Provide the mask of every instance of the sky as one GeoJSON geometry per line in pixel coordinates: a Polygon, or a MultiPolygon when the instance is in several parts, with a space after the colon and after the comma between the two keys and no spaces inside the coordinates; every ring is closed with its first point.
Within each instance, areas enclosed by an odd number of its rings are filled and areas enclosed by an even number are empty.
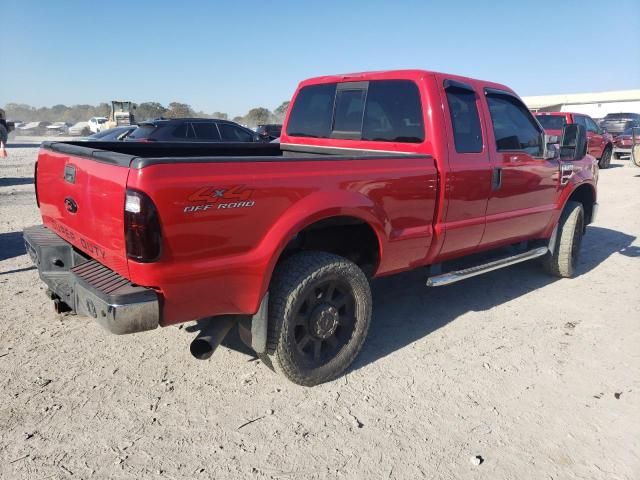
{"type": "Polygon", "coordinates": [[[640,88],[640,0],[592,1],[428,1],[268,1],[125,0],[91,1],[0,0],[1,47],[0,52],[0,105],[12,102],[41,106],[108,102],[113,99],[188,103],[197,110],[227,112],[233,117],[259,105],[272,110],[290,98],[300,80],[318,75],[402,68],[419,68],[469,76],[506,84],[523,96],[640,88]]]}

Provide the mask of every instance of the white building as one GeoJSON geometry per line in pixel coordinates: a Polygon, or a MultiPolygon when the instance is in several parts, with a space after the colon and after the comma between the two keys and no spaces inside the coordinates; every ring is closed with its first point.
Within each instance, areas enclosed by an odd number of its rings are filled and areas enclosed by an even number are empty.
{"type": "Polygon", "coordinates": [[[594,93],[535,96],[523,97],[523,102],[533,111],[562,111],[580,113],[586,114],[596,119],[602,118],[609,113],[640,113],[640,89],[636,90],[626,90],[594,93]]]}

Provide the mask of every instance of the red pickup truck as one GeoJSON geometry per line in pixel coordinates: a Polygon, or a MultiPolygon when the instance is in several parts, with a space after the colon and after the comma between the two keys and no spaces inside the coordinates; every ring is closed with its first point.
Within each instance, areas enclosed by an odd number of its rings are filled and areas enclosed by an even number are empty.
{"type": "Polygon", "coordinates": [[[58,312],[69,311],[93,318],[113,333],[131,333],[206,318],[190,349],[197,358],[208,358],[229,330],[237,324],[242,339],[270,366],[297,384],[314,385],[339,376],[355,358],[365,341],[371,315],[370,279],[427,266],[426,286],[441,286],[536,257],[553,276],[572,276],[584,231],[596,215],[597,162],[587,152],[585,127],[565,125],[561,146],[547,144],[550,138],[514,92],[503,85],[435,72],[406,70],[318,77],[302,82],[294,94],[279,144],[228,144],[68,142],[43,143],[36,166],[36,194],[44,225],[27,228],[23,237],[58,312]]]}
{"type": "Polygon", "coordinates": [[[587,132],[588,148],[588,153],[598,159],[599,163],[599,168],[604,169],[609,168],[614,148],[614,139],[612,135],[600,128],[590,116],[582,114],[566,112],[538,112],[534,115],[549,135],[561,135],[563,126],[570,124],[576,124],[584,126],[587,132]]]}

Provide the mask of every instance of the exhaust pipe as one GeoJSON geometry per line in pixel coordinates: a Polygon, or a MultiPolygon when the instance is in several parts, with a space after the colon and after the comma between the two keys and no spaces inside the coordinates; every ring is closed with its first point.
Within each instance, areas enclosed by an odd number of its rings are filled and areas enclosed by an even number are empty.
{"type": "Polygon", "coordinates": [[[225,315],[223,316],[215,317],[209,320],[207,325],[203,328],[192,342],[190,346],[190,351],[193,356],[198,359],[203,360],[209,359],[226,336],[230,330],[237,322],[235,317],[231,315],[225,315]]]}

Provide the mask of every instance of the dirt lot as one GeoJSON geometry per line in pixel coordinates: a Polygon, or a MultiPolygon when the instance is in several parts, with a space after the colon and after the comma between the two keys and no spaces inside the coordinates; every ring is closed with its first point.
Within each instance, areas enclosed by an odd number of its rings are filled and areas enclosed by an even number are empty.
{"type": "Polygon", "coordinates": [[[374,314],[369,340],[353,368],[340,380],[311,389],[295,386],[276,376],[231,338],[209,362],[192,360],[187,347],[194,334],[175,327],[129,336],[110,336],[90,320],[55,315],[21,242],[22,228],[40,222],[31,184],[36,148],[14,148],[0,166],[0,479],[86,478],[297,478],[578,479],[640,479],[640,240],[640,170],[619,161],[600,175],[600,216],[586,235],[578,278],[558,281],[545,276],[535,264],[524,264],[441,289],[426,290],[422,271],[374,282],[374,314]],[[477,466],[470,460],[478,454],[484,461],[477,466]]]}

